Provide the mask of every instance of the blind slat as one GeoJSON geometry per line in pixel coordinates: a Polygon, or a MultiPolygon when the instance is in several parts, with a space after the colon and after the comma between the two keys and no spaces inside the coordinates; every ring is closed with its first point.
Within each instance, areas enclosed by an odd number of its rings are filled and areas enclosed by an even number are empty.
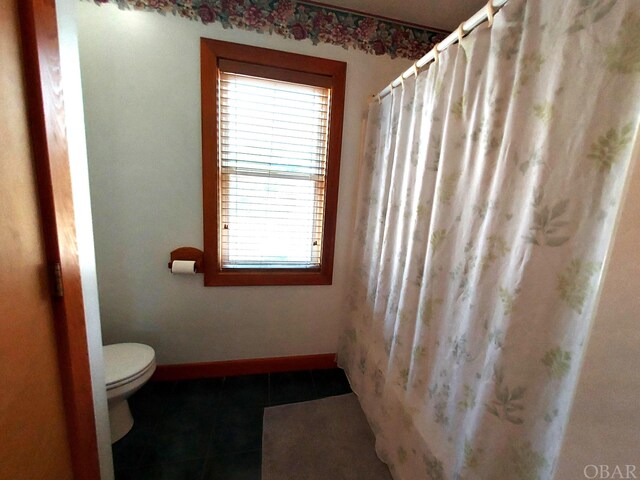
{"type": "Polygon", "coordinates": [[[296,133],[305,137],[308,135],[323,133],[321,130],[326,128],[328,123],[325,119],[317,122],[306,122],[299,119],[275,119],[269,116],[257,114],[244,116],[229,114],[231,113],[221,112],[220,117],[222,123],[226,123],[225,130],[232,132],[236,129],[240,131],[244,130],[249,131],[256,128],[271,128],[277,130],[273,135],[278,135],[277,131],[289,133],[296,133]]]}
{"type": "Polygon", "coordinates": [[[272,111],[274,102],[278,102],[275,110],[279,113],[288,113],[283,110],[294,110],[296,116],[303,116],[309,118],[327,118],[329,111],[324,102],[313,102],[290,99],[280,96],[256,95],[248,95],[240,91],[233,92],[224,92],[220,97],[220,104],[223,108],[236,109],[263,110],[265,106],[267,111],[272,111]]]}
{"type": "MultiPolygon", "coordinates": [[[[293,149],[286,150],[282,149],[276,149],[268,147],[261,151],[259,147],[248,147],[240,145],[233,145],[231,149],[223,145],[221,151],[225,154],[234,157],[257,157],[281,160],[290,160],[283,162],[277,162],[277,165],[284,166],[291,166],[310,167],[318,164],[322,165],[324,158],[324,154],[313,153],[302,151],[297,152],[293,149]],[[277,152],[283,152],[280,154],[277,152]]],[[[230,161],[237,161],[237,158],[229,158],[230,161]]]]}
{"type": "Polygon", "coordinates": [[[302,156],[308,155],[313,157],[322,156],[326,148],[324,145],[301,145],[297,143],[277,141],[277,137],[273,141],[269,140],[260,140],[244,138],[234,135],[230,135],[221,142],[222,149],[231,152],[235,151],[254,150],[277,152],[296,153],[302,156]]]}
{"type": "Polygon", "coordinates": [[[255,141],[267,140],[276,143],[284,143],[289,144],[293,142],[305,145],[316,145],[320,142],[324,142],[325,138],[306,137],[286,135],[281,132],[274,134],[273,132],[265,133],[259,132],[254,129],[245,131],[235,128],[232,135],[227,135],[221,134],[221,141],[228,141],[229,138],[240,139],[249,139],[255,141]],[[293,140],[285,140],[287,139],[295,139],[293,140]]]}

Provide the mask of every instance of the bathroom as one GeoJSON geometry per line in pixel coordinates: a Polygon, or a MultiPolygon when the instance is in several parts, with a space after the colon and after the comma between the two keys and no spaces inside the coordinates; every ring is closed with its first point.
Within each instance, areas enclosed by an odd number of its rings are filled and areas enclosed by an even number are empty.
{"type": "MultiPolygon", "coordinates": [[[[76,73],[63,77],[79,251],[102,479],[131,478],[124,475],[139,473],[141,478],[163,465],[166,471],[193,460],[190,455],[143,464],[133,449],[121,455],[125,462],[113,466],[106,396],[97,386],[105,384],[102,345],[135,342],[154,347],[155,376],[131,400],[135,425],[143,424],[144,408],[164,402],[185,386],[197,400],[199,388],[211,389],[219,407],[236,402],[248,391],[267,396],[261,407],[348,393],[351,388],[332,360],[338,351],[350,308],[345,294],[351,289],[353,246],[359,192],[360,160],[365,144],[366,118],[372,95],[378,93],[414,63],[415,59],[366,53],[353,47],[289,38],[181,18],[177,15],[118,8],[113,2],[57,0],[62,69],[76,73]],[[203,275],[176,275],[166,267],[172,251],[185,245],[203,249],[203,221],[200,92],[200,37],[342,61],[347,65],[333,277],[331,285],[204,287],[203,275]],[[235,376],[234,368],[251,375],[235,376]]],[[[630,367],[638,363],[638,332],[634,329],[640,286],[638,278],[640,223],[635,207],[640,203],[640,171],[631,164],[594,321],[560,457],[555,468],[555,479],[592,478],[588,465],[640,465],[636,450],[640,421],[636,406],[640,385],[637,373],[630,367]]],[[[429,19],[425,24],[450,33],[487,2],[434,2],[407,2],[421,12],[421,3],[429,4],[429,19]]],[[[423,23],[383,2],[354,1],[333,5],[411,23],[423,23]]],[[[241,465],[254,464],[250,479],[260,469],[259,444],[231,453],[241,465]]],[[[243,473],[220,470],[219,478],[232,478],[243,473]]],[[[136,442],[125,436],[112,450],[136,442]]],[[[208,459],[225,456],[214,452],[197,454],[208,459]]],[[[174,478],[203,478],[200,470],[191,477],[184,473],[174,478]]],[[[239,426],[230,419],[227,432],[239,426]]],[[[224,451],[223,436],[216,445],[224,451]]],[[[630,3],[620,0],[618,10],[630,3]]],[[[636,144],[632,160],[639,156],[636,144]]]]}

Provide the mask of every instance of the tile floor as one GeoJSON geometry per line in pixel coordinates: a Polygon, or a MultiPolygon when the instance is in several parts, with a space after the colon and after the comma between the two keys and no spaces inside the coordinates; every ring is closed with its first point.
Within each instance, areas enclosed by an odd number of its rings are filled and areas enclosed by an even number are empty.
{"type": "Polygon", "coordinates": [[[260,480],[263,412],[265,407],[309,400],[349,393],[351,389],[342,370],[332,369],[172,382],[153,382],[146,385],[130,399],[130,405],[135,421],[132,431],[112,447],[117,480],[260,480]]]}

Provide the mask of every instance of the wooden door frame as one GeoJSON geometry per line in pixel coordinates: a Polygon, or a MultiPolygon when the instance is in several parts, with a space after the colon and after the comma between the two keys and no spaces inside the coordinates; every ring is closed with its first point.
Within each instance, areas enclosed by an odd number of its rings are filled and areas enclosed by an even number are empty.
{"type": "Polygon", "coordinates": [[[52,299],[59,362],[73,472],[75,480],[95,480],[100,478],[100,473],[89,356],[76,234],[70,169],[65,122],[55,0],[21,0],[19,4],[25,84],[33,154],[47,262],[52,266],[59,265],[63,295],[52,299]]]}

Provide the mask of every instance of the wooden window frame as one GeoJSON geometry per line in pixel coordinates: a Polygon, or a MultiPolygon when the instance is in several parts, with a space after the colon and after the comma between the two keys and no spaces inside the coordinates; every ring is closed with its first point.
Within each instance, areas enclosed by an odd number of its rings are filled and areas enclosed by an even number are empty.
{"type": "Polygon", "coordinates": [[[346,72],[346,63],[332,60],[215,40],[201,38],[202,163],[203,181],[204,263],[204,286],[316,285],[332,285],[334,253],[343,122],[346,72]],[[297,83],[307,83],[321,75],[331,90],[327,158],[327,164],[321,264],[320,268],[236,269],[225,269],[221,268],[220,227],[219,157],[218,138],[218,66],[220,60],[248,64],[248,74],[297,83]]]}

